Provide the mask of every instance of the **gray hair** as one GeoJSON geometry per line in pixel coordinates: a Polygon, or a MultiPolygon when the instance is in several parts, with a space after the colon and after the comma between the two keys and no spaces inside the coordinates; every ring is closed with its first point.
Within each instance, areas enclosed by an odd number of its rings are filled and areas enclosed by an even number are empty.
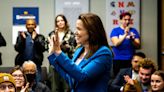
{"type": "Polygon", "coordinates": [[[25,61],[22,66],[23,70],[27,64],[30,64],[34,66],[37,73],[37,67],[35,63],[33,61],[29,60],[30,61],[25,61]]]}

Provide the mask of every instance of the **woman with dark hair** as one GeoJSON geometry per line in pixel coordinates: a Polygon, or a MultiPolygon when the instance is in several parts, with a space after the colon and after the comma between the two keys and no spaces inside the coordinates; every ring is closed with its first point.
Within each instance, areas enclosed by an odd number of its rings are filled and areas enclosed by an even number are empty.
{"type": "Polygon", "coordinates": [[[55,26],[53,31],[49,33],[49,36],[51,36],[55,33],[56,29],[58,30],[59,40],[61,44],[62,45],[60,45],[63,52],[67,54],[71,59],[73,54],[73,53],[76,46],[76,43],[74,37],[75,37],[73,32],[70,30],[68,22],[66,18],[63,14],[58,14],[60,15],[57,15],[54,22],[55,22],[55,26]]]}
{"type": "Polygon", "coordinates": [[[80,14],[76,23],[76,28],[75,37],[77,44],[81,45],[75,52],[73,57],[72,60],[68,58],[68,56],[63,53],[61,49],[59,40],[58,35],[58,31],[57,29],[55,35],[51,36],[49,39],[50,44],[49,45],[49,52],[50,56],[48,58],[51,65],[53,65],[57,72],[59,72],[62,77],[66,80],[69,85],[71,89],[71,92],[107,92],[108,82],[110,78],[110,74],[112,66],[112,59],[113,55],[109,45],[108,44],[106,34],[101,19],[96,14],[90,13],[80,14]]]}
{"type": "Polygon", "coordinates": [[[16,66],[12,69],[10,73],[13,77],[15,81],[16,88],[16,92],[28,92],[29,83],[27,83],[27,81],[26,76],[25,76],[22,68],[18,65],[16,66]]]}
{"type": "Polygon", "coordinates": [[[132,27],[132,22],[131,15],[132,17],[131,13],[127,12],[123,12],[125,13],[121,13],[119,17],[120,17],[120,26],[117,27],[113,29],[110,35],[110,38],[113,45],[113,49],[112,47],[114,53],[113,66],[114,76],[116,76],[120,69],[123,68],[130,68],[131,66],[131,60],[136,50],[136,48],[140,48],[140,36],[138,32],[135,28],[132,27]]]}
{"type": "MultiPolygon", "coordinates": [[[[72,58],[76,45],[75,36],[71,29],[70,28],[68,22],[66,18],[63,14],[58,14],[60,15],[57,15],[54,21],[55,27],[54,25],[54,29],[53,31],[49,33],[49,37],[51,37],[56,31],[57,28],[58,32],[60,44],[61,50],[66,54],[67,54],[69,58],[72,58]]],[[[51,75],[53,72],[54,76],[51,76],[51,85],[52,91],[56,91],[56,90],[61,92],[65,91],[64,92],[69,90],[69,86],[68,85],[62,77],[50,66],[50,71],[51,75]]]]}
{"type": "Polygon", "coordinates": [[[151,76],[151,86],[152,92],[164,92],[164,71],[158,70],[159,71],[155,71],[151,76]]]}

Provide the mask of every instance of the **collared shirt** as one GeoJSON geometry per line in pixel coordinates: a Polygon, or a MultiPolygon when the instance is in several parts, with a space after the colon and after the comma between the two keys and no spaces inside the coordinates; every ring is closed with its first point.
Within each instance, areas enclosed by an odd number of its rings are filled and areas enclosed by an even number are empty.
{"type": "Polygon", "coordinates": [[[138,73],[136,73],[133,69],[132,72],[132,79],[135,79],[133,80],[137,79],[138,75],[138,73]]]}
{"type": "Polygon", "coordinates": [[[24,52],[24,56],[26,60],[32,60],[34,53],[33,51],[35,50],[33,50],[34,42],[31,35],[29,35],[31,34],[27,32],[27,34],[25,44],[26,45],[25,48],[24,52]]]}

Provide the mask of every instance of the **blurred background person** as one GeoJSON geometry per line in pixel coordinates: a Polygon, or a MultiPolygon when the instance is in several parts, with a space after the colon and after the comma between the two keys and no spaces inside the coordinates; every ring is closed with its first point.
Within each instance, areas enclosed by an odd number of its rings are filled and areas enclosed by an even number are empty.
{"type": "Polygon", "coordinates": [[[27,80],[25,75],[24,75],[22,67],[21,68],[18,64],[18,66],[16,66],[12,69],[10,73],[13,77],[15,81],[16,86],[16,90],[18,90],[15,92],[28,92],[29,83],[27,83],[27,80]]]}
{"type": "MultiPolygon", "coordinates": [[[[60,15],[57,15],[54,22],[55,24],[54,29],[53,31],[49,33],[49,37],[50,37],[55,34],[56,30],[58,30],[58,33],[60,45],[62,51],[66,54],[67,54],[70,59],[72,58],[76,45],[75,36],[71,29],[70,28],[68,22],[66,18],[63,14],[58,14],[60,15]]],[[[52,67],[54,66],[50,66],[50,70],[51,76],[51,87],[54,92],[66,92],[70,90],[68,85],[64,79],[52,68],[51,67],[52,67]]]]}
{"type": "Polygon", "coordinates": [[[52,36],[49,39],[50,44],[49,45],[49,54],[50,54],[48,58],[51,65],[53,65],[57,72],[66,80],[69,85],[71,89],[71,92],[107,92],[108,82],[111,77],[110,72],[111,72],[113,55],[107,40],[106,34],[101,19],[96,14],[90,13],[80,14],[76,22],[76,28],[75,37],[77,44],[81,45],[75,52],[73,56],[72,60],[61,50],[59,37],[58,36],[58,29],[56,33],[56,34],[52,36]]]}
{"type": "Polygon", "coordinates": [[[131,67],[131,60],[133,56],[133,55],[135,52],[136,48],[139,48],[140,46],[140,36],[138,32],[135,28],[132,28],[130,22],[131,24],[131,14],[128,12],[123,12],[125,13],[121,13],[119,17],[120,17],[120,26],[113,29],[110,35],[111,40],[113,44],[113,47],[112,48],[114,52],[114,55],[113,66],[114,75],[115,77],[121,68],[126,68],[131,67]]]}
{"type": "MultiPolygon", "coordinates": [[[[1,33],[0,31],[0,47],[5,46],[6,46],[6,41],[2,34],[1,33]]],[[[2,53],[0,51],[0,65],[2,65],[2,53]]]]}
{"type": "Polygon", "coordinates": [[[18,53],[15,59],[15,65],[20,65],[21,67],[24,62],[25,61],[32,60],[37,66],[37,71],[38,69],[37,76],[37,81],[41,81],[41,66],[43,61],[44,55],[43,57],[43,53],[46,49],[45,48],[45,37],[42,35],[37,33],[36,30],[35,31],[37,24],[36,26],[36,21],[33,19],[28,19],[27,18],[26,23],[27,32],[20,32],[17,38],[16,44],[15,45],[15,49],[18,53]]]}
{"type": "Polygon", "coordinates": [[[6,46],[6,41],[2,34],[1,33],[0,31],[0,48],[2,46],[6,46]]]}
{"type": "Polygon", "coordinates": [[[152,92],[164,92],[164,71],[159,70],[157,71],[156,71],[152,74],[151,79],[151,88],[152,92]]]}
{"type": "Polygon", "coordinates": [[[7,73],[0,73],[0,92],[16,92],[16,86],[15,81],[12,75],[7,73]]]}
{"type": "Polygon", "coordinates": [[[132,67],[130,68],[124,68],[120,69],[119,73],[117,75],[114,79],[111,85],[111,89],[108,90],[113,90],[110,92],[120,92],[121,91],[122,92],[123,90],[124,83],[125,85],[128,80],[125,80],[125,76],[129,76],[131,78],[135,80],[136,78],[137,80],[139,68],[139,62],[143,60],[146,56],[143,52],[137,52],[133,55],[132,62],[131,60],[132,67]]]}
{"type": "Polygon", "coordinates": [[[28,83],[29,81],[29,86],[28,91],[31,92],[51,92],[49,88],[44,84],[38,81],[36,81],[37,77],[36,76],[37,68],[36,64],[32,61],[25,61],[22,66],[24,73],[26,76],[28,83]]]}
{"type": "Polygon", "coordinates": [[[146,92],[150,91],[151,87],[150,84],[151,80],[151,76],[157,69],[157,65],[153,62],[155,61],[153,61],[149,58],[144,58],[143,60],[139,62],[139,66],[138,77],[137,79],[133,79],[128,76],[125,76],[125,80],[127,80],[127,82],[124,86],[123,92],[146,92]]]}

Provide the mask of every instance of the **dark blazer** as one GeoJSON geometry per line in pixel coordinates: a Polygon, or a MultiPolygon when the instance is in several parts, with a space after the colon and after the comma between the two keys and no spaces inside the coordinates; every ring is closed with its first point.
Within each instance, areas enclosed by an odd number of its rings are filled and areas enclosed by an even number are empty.
{"type": "Polygon", "coordinates": [[[120,88],[125,84],[126,84],[125,80],[124,79],[124,75],[129,75],[132,79],[132,68],[123,68],[125,69],[120,69],[120,70],[116,77],[113,81],[111,85],[111,90],[113,90],[113,92],[120,92],[120,88]]]}
{"type": "Polygon", "coordinates": [[[75,65],[74,61],[75,62],[76,61],[83,49],[83,47],[78,48],[73,57],[72,61],[63,53],[62,53],[58,56],[57,56],[54,54],[53,54],[48,57],[50,64],[54,66],[55,68],[60,74],[69,84],[71,88],[71,92],[107,92],[107,90],[108,82],[110,78],[110,74],[112,63],[112,53],[107,46],[101,46],[90,58],[86,59],[83,59],[80,63],[79,65],[75,65]]]}

